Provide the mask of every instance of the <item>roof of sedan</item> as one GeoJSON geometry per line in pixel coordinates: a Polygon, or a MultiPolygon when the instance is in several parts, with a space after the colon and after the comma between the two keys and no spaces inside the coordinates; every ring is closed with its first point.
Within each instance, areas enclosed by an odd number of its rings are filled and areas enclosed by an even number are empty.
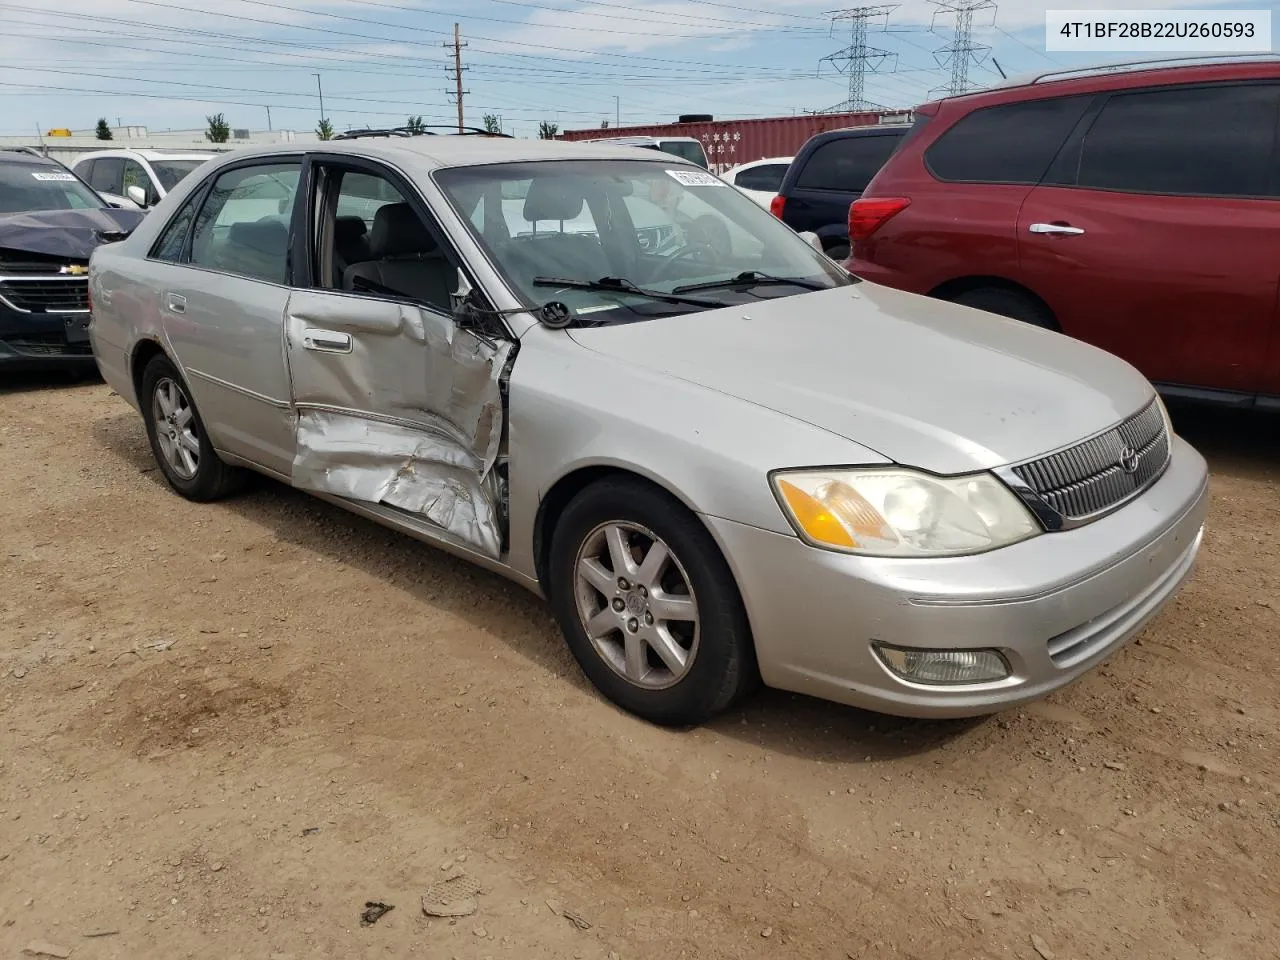
{"type": "Polygon", "coordinates": [[[672,155],[656,153],[652,150],[612,145],[607,143],[589,144],[552,140],[529,140],[500,137],[445,135],[423,136],[366,137],[299,144],[289,143],[234,151],[221,156],[242,158],[304,152],[342,154],[380,158],[388,161],[432,168],[543,160],[612,159],[660,160],[673,164],[689,165],[686,161],[672,155]]]}

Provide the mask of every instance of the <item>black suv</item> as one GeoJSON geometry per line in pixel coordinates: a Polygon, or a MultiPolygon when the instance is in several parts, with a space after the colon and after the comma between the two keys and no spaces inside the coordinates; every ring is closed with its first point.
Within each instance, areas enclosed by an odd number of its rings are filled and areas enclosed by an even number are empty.
{"type": "Polygon", "coordinates": [[[89,300],[87,271],[90,254],[99,243],[122,239],[141,222],[142,212],[112,208],[85,183],[59,162],[21,150],[0,150],[0,371],[62,367],[92,371],[95,367],[88,336],[89,300]]]}
{"type": "Polygon", "coordinates": [[[848,215],[850,205],[856,200],[911,128],[907,123],[840,129],[817,134],[805,143],[795,157],[771,206],[773,214],[798,232],[813,232],[821,239],[824,251],[833,259],[842,260],[849,256],[848,215]]]}

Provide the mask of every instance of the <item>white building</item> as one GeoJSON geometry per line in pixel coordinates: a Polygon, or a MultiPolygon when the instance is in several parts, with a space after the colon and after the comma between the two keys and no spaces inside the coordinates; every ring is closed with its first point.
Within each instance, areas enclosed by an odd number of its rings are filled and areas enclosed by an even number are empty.
{"type": "Polygon", "coordinates": [[[69,136],[36,135],[0,136],[0,147],[27,147],[34,148],[58,160],[69,162],[80,154],[105,149],[157,149],[189,152],[196,151],[223,152],[251,145],[297,142],[316,142],[318,138],[313,131],[299,132],[290,130],[256,131],[232,128],[230,140],[222,144],[215,144],[207,140],[205,129],[155,131],[142,125],[112,127],[113,140],[97,140],[95,130],[71,130],[69,136]]]}

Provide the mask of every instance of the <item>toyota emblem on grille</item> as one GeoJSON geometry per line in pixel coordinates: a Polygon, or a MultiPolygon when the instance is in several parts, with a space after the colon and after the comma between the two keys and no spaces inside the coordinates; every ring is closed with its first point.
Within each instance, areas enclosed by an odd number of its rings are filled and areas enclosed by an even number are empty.
{"type": "Polygon", "coordinates": [[[1134,474],[1138,470],[1140,463],[1138,451],[1129,446],[1126,446],[1121,450],[1118,462],[1120,467],[1128,474],[1134,474]]]}

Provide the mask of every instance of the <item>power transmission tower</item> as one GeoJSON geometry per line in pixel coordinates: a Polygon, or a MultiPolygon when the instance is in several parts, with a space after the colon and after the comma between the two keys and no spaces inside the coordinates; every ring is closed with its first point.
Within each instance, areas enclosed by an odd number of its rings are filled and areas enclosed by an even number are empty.
{"type": "Polygon", "coordinates": [[[938,9],[933,16],[935,24],[939,15],[953,14],[955,18],[953,41],[934,52],[935,59],[941,67],[950,66],[951,76],[948,84],[933,91],[956,95],[964,93],[969,89],[968,73],[970,64],[979,65],[990,52],[990,46],[972,43],[972,32],[974,14],[988,9],[992,11],[993,23],[997,6],[994,0],[960,0],[956,3],[945,0],[931,0],[938,9]]]}
{"type": "Polygon", "coordinates": [[[881,105],[867,101],[864,96],[865,75],[869,72],[878,72],[885,62],[892,58],[896,67],[896,54],[867,45],[868,21],[882,16],[886,17],[898,5],[867,6],[831,11],[822,15],[831,17],[833,34],[836,24],[842,21],[849,21],[851,40],[849,47],[819,60],[819,74],[823,63],[830,63],[838,73],[846,74],[848,79],[848,96],[846,100],[821,112],[827,113],[854,112],[884,109],[881,105]]]}
{"type": "Polygon", "coordinates": [[[458,133],[463,133],[464,127],[464,96],[471,91],[463,89],[462,77],[465,70],[470,68],[462,67],[461,50],[468,45],[460,41],[460,24],[454,23],[454,38],[452,43],[446,42],[441,45],[447,48],[452,47],[454,56],[454,66],[449,78],[455,81],[455,90],[445,90],[446,94],[452,98],[456,104],[458,133]]]}

